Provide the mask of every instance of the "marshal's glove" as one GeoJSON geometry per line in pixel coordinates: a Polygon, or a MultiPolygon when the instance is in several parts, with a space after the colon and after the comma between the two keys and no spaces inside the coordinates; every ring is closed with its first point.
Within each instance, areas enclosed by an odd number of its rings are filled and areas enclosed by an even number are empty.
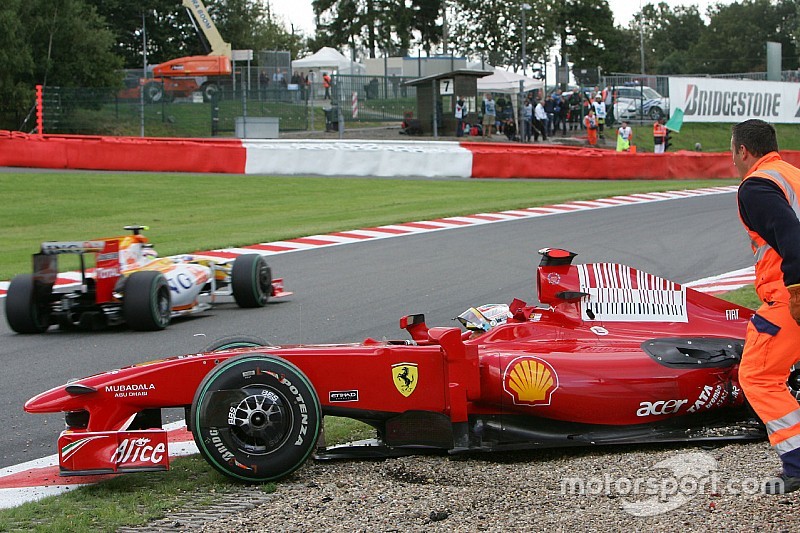
{"type": "Polygon", "coordinates": [[[788,286],[787,289],[789,293],[789,307],[790,313],[796,322],[800,325],[800,284],[793,284],[795,285],[788,286]]]}

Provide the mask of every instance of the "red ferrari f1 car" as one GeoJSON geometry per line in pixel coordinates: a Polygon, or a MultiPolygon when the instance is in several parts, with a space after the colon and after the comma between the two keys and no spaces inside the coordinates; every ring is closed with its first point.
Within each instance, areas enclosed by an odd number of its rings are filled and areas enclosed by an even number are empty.
{"type": "Polygon", "coordinates": [[[135,225],[124,227],[132,234],[84,241],[42,242],[40,253],[33,255],[33,274],[21,274],[14,277],[9,285],[6,302],[6,317],[11,328],[18,333],[43,333],[55,322],[63,328],[101,329],[106,326],[124,323],[137,330],[163,330],[172,318],[206,311],[219,295],[232,296],[240,307],[252,308],[265,306],[270,297],[286,296],[281,278],[273,279],[270,268],[262,256],[255,254],[240,255],[233,260],[182,256],[159,258],[146,237],[140,232],[148,227],[135,225]],[[78,254],[80,259],[81,281],[77,289],[54,290],[58,269],[58,256],[62,254],[78,254]],[[86,255],[94,258],[94,269],[88,267],[86,255]]]}
{"type": "MultiPolygon", "coordinates": [[[[73,381],[32,398],[24,407],[30,413],[66,412],[67,428],[58,439],[61,473],[67,475],[168,469],[168,438],[161,426],[161,408],[184,406],[188,425],[203,458],[225,475],[248,482],[275,480],[292,473],[315,451],[317,457],[385,457],[434,449],[456,452],[657,442],[764,438],[764,429],[749,410],[736,378],[744,334],[752,311],[620,264],[601,263],[572,265],[574,254],[560,249],[545,249],[536,275],[540,307],[519,301],[470,309],[458,317],[467,330],[456,327],[427,327],[423,315],[408,315],[399,320],[411,339],[382,341],[370,339],[354,344],[273,346],[248,338],[222,340],[208,351],[149,362],[73,381]],[[324,415],[344,416],[363,421],[377,429],[376,440],[339,447],[326,447],[322,436],[324,415]]],[[[800,371],[793,371],[789,385],[796,394],[800,388],[800,371]]]]}

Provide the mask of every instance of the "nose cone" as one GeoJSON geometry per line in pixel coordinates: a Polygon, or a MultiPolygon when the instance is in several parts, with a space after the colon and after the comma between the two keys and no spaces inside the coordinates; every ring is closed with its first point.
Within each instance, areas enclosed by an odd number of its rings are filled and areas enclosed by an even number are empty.
{"type": "Polygon", "coordinates": [[[31,413],[45,413],[62,412],[81,409],[85,402],[82,397],[88,394],[91,394],[97,391],[92,387],[77,383],[73,383],[54,388],[39,394],[28,400],[23,407],[25,411],[31,413]]]}

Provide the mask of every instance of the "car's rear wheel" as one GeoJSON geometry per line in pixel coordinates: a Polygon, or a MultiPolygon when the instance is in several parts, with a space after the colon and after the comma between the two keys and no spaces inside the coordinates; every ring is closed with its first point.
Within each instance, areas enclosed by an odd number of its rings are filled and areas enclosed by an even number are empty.
{"type": "Polygon", "coordinates": [[[233,296],[236,302],[240,307],[247,308],[263,307],[268,301],[271,292],[272,280],[270,268],[262,256],[257,254],[247,254],[236,257],[231,270],[231,287],[233,296]]]}
{"type": "Polygon", "coordinates": [[[650,119],[655,120],[659,120],[664,117],[664,114],[661,108],[657,107],[652,107],[649,112],[649,115],[650,119]]]}
{"type": "Polygon", "coordinates": [[[312,385],[302,371],[290,362],[265,354],[249,354],[232,358],[212,369],[197,389],[190,413],[192,432],[201,455],[216,469],[228,477],[247,482],[265,482],[280,479],[290,474],[304,463],[313,450],[320,431],[322,418],[318,397],[312,385]]]}
{"type": "Polygon", "coordinates": [[[50,294],[37,294],[33,274],[21,274],[14,277],[9,284],[6,297],[6,317],[11,329],[18,333],[29,334],[41,333],[47,330],[51,324],[49,302],[50,294]]]}
{"type": "Polygon", "coordinates": [[[153,331],[165,329],[171,320],[171,295],[166,279],[159,271],[139,271],[131,274],[125,282],[122,310],[123,317],[128,325],[133,329],[141,331],[153,331]]]}

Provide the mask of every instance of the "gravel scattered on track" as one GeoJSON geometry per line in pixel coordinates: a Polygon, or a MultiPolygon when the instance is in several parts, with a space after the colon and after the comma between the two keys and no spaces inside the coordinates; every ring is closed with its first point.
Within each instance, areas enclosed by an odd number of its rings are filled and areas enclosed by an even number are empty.
{"type": "Polygon", "coordinates": [[[240,498],[247,505],[233,506],[234,496],[208,510],[193,514],[168,517],[144,529],[242,533],[269,531],[449,531],[614,531],[625,530],[672,531],[754,530],[785,532],[797,531],[800,520],[800,491],[789,495],[767,496],[760,493],[760,483],[776,474],[780,462],[766,442],[700,446],[654,445],[462,455],[413,456],[376,461],[364,460],[319,462],[311,461],[277,486],[276,492],[253,497],[254,487],[242,487],[240,498]],[[567,479],[583,478],[585,493],[570,489],[567,479]],[[643,484],[638,496],[630,492],[636,479],[651,483],[651,494],[643,484]],[[664,500],[657,494],[663,486],[664,500]]]}

